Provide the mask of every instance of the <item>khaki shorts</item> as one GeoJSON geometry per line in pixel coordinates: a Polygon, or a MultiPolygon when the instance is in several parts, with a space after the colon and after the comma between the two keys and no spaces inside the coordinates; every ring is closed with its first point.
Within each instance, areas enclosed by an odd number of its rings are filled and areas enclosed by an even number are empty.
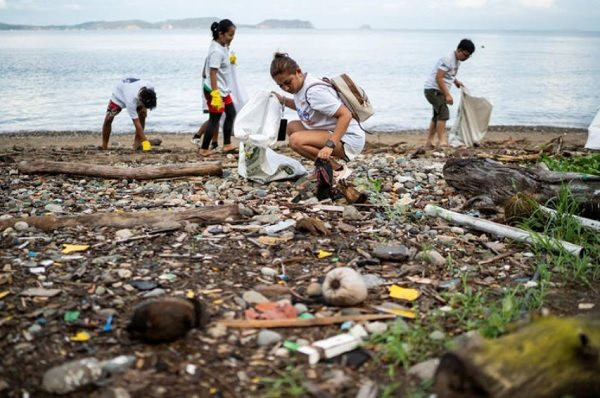
{"type": "Polygon", "coordinates": [[[434,89],[425,89],[424,92],[426,98],[433,108],[433,115],[431,120],[434,122],[438,121],[447,121],[449,118],[449,109],[445,99],[444,95],[441,91],[434,89]]]}

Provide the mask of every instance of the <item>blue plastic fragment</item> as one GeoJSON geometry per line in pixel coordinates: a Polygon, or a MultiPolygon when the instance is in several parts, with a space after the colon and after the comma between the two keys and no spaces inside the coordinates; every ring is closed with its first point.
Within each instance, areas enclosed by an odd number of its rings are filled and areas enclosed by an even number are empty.
{"type": "Polygon", "coordinates": [[[346,321],[341,324],[340,329],[344,330],[348,330],[353,326],[354,322],[352,321],[346,321]]]}
{"type": "Polygon", "coordinates": [[[289,277],[285,274],[281,274],[277,276],[279,277],[278,278],[283,281],[289,281],[289,277]]]}
{"type": "Polygon", "coordinates": [[[112,325],[113,315],[109,315],[103,327],[103,331],[106,332],[110,332],[112,329],[112,325]]]}
{"type": "Polygon", "coordinates": [[[33,251],[29,250],[31,251],[28,251],[27,256],[30,257],[35,257],[39,254],[37,252],[33,251]]]}

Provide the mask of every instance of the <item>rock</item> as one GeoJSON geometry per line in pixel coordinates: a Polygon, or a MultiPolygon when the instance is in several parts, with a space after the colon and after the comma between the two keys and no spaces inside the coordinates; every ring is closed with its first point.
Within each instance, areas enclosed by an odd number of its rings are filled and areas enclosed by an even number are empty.
{"type": "Polygon", "coordinates": [[[272,268],[268,267],[262,267],[261,270],[261,274],[266,277],[275,277],[278,273],[278,271],[272,268]]]}
{"type": "Polygon", "coordinates": [[[375,248],[372,255],[383,260],[394,261],[403,261],[408,259],[411,255],[411,250],[403,245],[380,245],[375,248]]]}
{"type": "Polygon", "coordinates": [[[42,384],[43,389],[48,392],[58,394],[65,394],[74,391],[80,387],[99,380],[102,375],[102,369],[97,359],[93,358],[78,359],[80,360],[71,361],[50,369],[44,373],[42,384]]]}
{"type": "Polygon", "coordinates": [[[382,285],[386,283],[386,281],[377,275],[375,274],[363,274],[362,277],[367,287],[367,289],[371,289],[382,285]]]}
{"type": "Polygon", "coordinates": [[[433,358],[417,364],[412,366],[407,373],[412,376],[419,378],[422,381],[426,381],[433,380],[434,375],[437,368],[440,362],[438,358],[433,358]]]}
{"type": "Polygon", "coordinates": [[[105,390],[100,394],[99,398],[130,398],[130,393],[129,395],[128,391],[121,387],[117,387],[115,388],[110,388],[106,390],[105,390]]]}
{"type": "Polygon", "coordinates": [[[117,272],[118,276],[123,279],[126,279],[131,278],[131,277],[133,274],[131,270],[127,269],[118,269],[117,272]]]}
{"type": "Polygon", "coordinates": [[[227,327],[221,323],[216,323],[215,325],[211,327],[207,330],[207,334],[213,338],[219,338],[225,336],[227,333],[227,327]]]}
{"type": "Polygon", "coordinates": [[[163,289],[161,288],[158,288],[148,291],[141,295],[145,298],[150,298],[160,296],[165,294],[167,292],[163,289]]]}
{"type": "Polygon", "coordinates": [[[310,297],[313,297],[322,295],[322,289],[321,284],[314,282],[312,282],[307,286],[306,291],[306,295],[310,297]]]}
{"type": "Polygon", "coordinates": [[[64,212],[62,206],[61,206],[57,204],[49,203],[51,204],[47,204],[44,208],[46,211],[56,213],[62,213],[64,212]]]}
{"type": "Polygon", "coordinates": [[[304,304],[300,303],[296,303],[294,306],[298,315],[308,312],[308,307],[304,304]]]}
{"type": "Polygon", "coordinates": [[[130,238],[134,235],[132,231],[128,229],[121,229],[115,232],[115,238],[119,240],[125,240],[130,238]]]}
{"type": "Polygon", "coordinates": [[[445,338],[445,334],[441,331],[437,330],[430,333],[429,337],[431,340],[435,340],[437,341],[442,340],[445,338]]]}
{"type": "Polygon", "coordinates": [[[366,324],[366,330],[370,333],[375,335],[380,334],[381,334],[387,331],[388,327],[386,323],[382,322],[370,322],[366,324]]]}
{"type": "Polygon", "coordinates": [[[255,291],[251,290],[252,291],[248,291],[244,292],[242,297],[244,301],[250,304],[256,304],[269,301],[266,297],[259,293],[255,291]]]}
{"type": "Polygon", "coordinates": [[[431,264],[438,266],[441,266],[446,264],[446,260],[441,254],[436,251],[432,249],[428,250],[426,250],[421,252],[417,255],[417,259],[419,259],[431,264]]]}
{"type": "Polygon", "coordinates": [[[355,220],[355,221],[363,219],[363,215],[353,206],[344,206],[343,215],[343,219],[346,220],[355,220]]]}
{"type": "Polygon", "coordinates": [[[53,297],[61,293],[63,291],[59,289],[32,288],[30,288],[21,292],[20,295],[24,296],[39,297],[53,297]]]}
{"type": "Polygon", "coordinates": [[[267,329],[263,329],[258,333],[257,340],[257,344],[262,347],[270,346],[282,340],[282,335],[276,332],[267,329]]]}
{"type": "Polygon", "coordinates": [[[27,222],[23,221],[18,221],[13,226],[16,231],[24,231],[28,229],[29,228],[29,224],[27,222]]]}
{"type": "Polygon", "coordinates": [[[349,330],[349,334],[350,334],[358,339],[365,340],[367,339],[369,335],[368,333],[362,325],[358,324],[356,324],[349,330]]]}

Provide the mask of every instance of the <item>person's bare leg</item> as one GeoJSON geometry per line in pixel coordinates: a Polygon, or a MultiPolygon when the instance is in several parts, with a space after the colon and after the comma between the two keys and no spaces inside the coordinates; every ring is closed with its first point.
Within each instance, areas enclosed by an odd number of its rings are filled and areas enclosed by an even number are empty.
{"type": "Polygon", "coordinates": [[[103,150],[108,148],[108,144],[111,133],[112,128],[112,124],[114,117],[107,113],[104,120],[102,130],[102,146],[103,150]]]}
{"type": "MultiPolygon", "coordinates": [[[[329,132],[322,130],[305,130],[301,131],[296,131],[289,135],[289,145],[295,152],[311,160],[315,160],[320,150],[324,147],[327,140],[331,138],[331,134],[329,132]]],[[[332,156],[339,158],[343,158],[345,155],[342,147],[339,144],[333,151],[332,156]]]]}
{"type": "Polygon", "coordinates": [[[444,120],[438,120],[436,125],[438,138],[438,145],[441,147],[447,147],[448,145],[446,127],[446,121],[444,120]]]}
{"type": "Polygon", "coordinates": [[[142,145],[142,142],[146,140],[147,138],[144,133],[145,129],[145,122],[147,114],[147,110],[144,108],[137,110],[138,117],[139,123],[140,124],[142,128],[140,134],[136,128],[133,145],[133,149],[136,150],[140,149],[142,145]]]}
{"type": "Polygon", "coordinates": [[[432,120],[430,123],[426,143],[426,148],[430,148],[434,147],[434,141],[436,134],[436,125],[435,121],[432,120]]]}

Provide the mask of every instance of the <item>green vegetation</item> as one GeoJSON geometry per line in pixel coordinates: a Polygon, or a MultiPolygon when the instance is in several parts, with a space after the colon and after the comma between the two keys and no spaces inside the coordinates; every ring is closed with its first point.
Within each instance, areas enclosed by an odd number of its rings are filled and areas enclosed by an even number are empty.
{"type": "Polygon", "coordinates": [[[600,154],[590,154],[592,155],[569,157],[550,157],[542,154],[541,161],[548,166],[549,169],[554,171],[569,172],[576,172],[589,174],[600,175],[600,154]]]}
{"type": "Polygon", "coordinates": [[[394,204],[389,203],[385,193],[382,192],[383,184],[383,180],[379,179],[365,178],[358,178],[354,180],[356,187],[359,191],[367,191],[369,198],[369,202],[377,206],[381,207],[384,212],[384,216],[391,221],[399,222],[405,214],[407,209],[398,203],[394,204]]]}
{"type": "Polygon", "coordinates": [[[262,378],[261,383],[265,386],[266,390],[262,397],[269,398],[298,397],[306,395],[306,390],[302,385],[302,381],[306,378],[301,372],[297,371],[293,365],[289,365],[284,372],[281,372],[279,377],[273,378],[262,378]]]}

